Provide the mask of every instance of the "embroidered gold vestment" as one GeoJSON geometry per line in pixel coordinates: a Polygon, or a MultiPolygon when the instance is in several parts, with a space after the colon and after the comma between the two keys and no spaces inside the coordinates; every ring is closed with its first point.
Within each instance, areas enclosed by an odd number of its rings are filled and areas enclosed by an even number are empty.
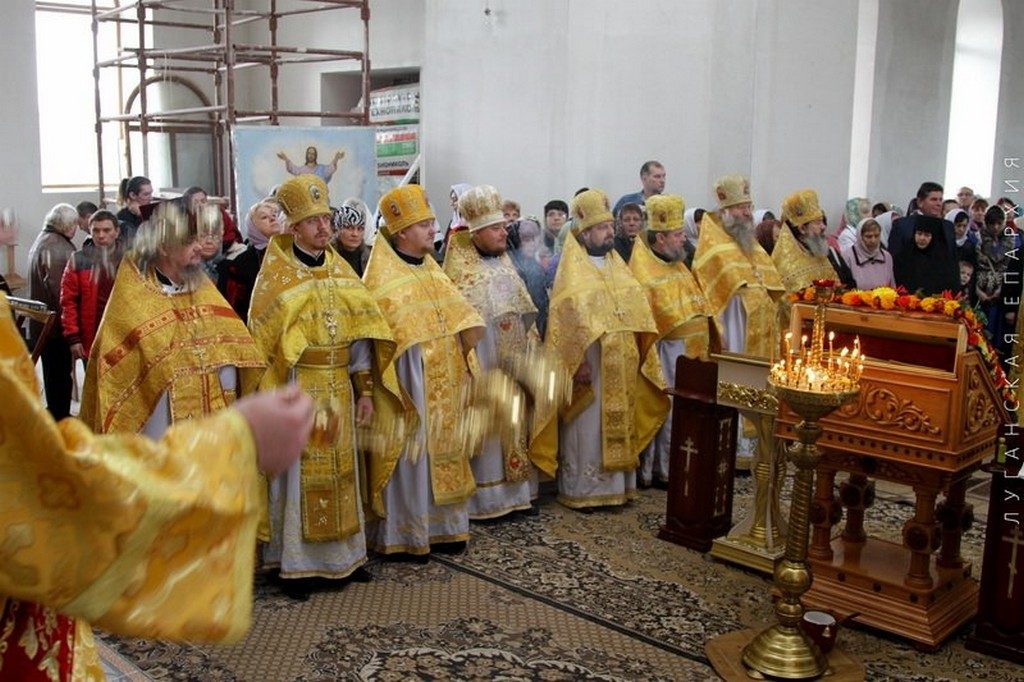
{"type": "Polygon", "coordinates": [[[781,279],[771,259],[761,246],[755,242],[751,253],[748,257],[725,230],[716,215],[708,211],[702,221],[692,270],[707,300],[720,336],[725,339],[721,318],[733,296],[740,296],[746,315],[745,353],[770,358],[775,333],[776,301],[784,291],[781,279]]]}
{"type": "MultiPolygon", "coordinates": [[[[433,497],[437,505],[453,504],[466,500],[476,490],[465,443],[457,436],[463,387],[469,370],[470,352],[484,332],[484,320],[462,295],[438,264],[428,255],[420,266],[409,264],[400,258],[382,235],[375,241],[363,278],[392,330],[396,344],[395,357],[399,357],[413,346],[419,345],[422,356],[426,405],[426,451],[429,459],[433,497]]],[[[382,415],[385,422],[407,423],[406,433],[416,433],[418,424],[412,401],[402,388],[406,414],[391,413],[382,415]]],[[[406,449],[410,456],[417,457],[419,445],[409,442],[406,449]]],[[[389,403],[378,405],[375,386],[375,405],[378,410],[393,410],[389,403]]]]}
{"type": "Polygon", "coordinates": [[[4,395],[0,421],[0,581],[0,653],[0,679],[15,675],[11,658],[21,655],[47,666],[57,659],[68,660],[58,648],[73,648],[72,679],[102,679],[88,622],[119,634],[151,638],[233,642],[245,635],[250,623],[258,488],[255,445],[248,425],[240,414],[230,410],[170,427],[159,442],[132,434],[94,435],[82,422],[69,418],[56,425],[41,404],[33,366],[12,321],[6,296],[0,292],[0,395],[4,395]],[[69,635],[54,642],[37,636],[18,636],[20,615],[28,611],[29,602],[46,605],[57,620],[74,618],[69,635]]]}
{"type": "MultiPolygon", "coordinates": [[[[470,231],[456,233],[450,240],[442,268],[466,299],[482,317],[495,340],[498,367],[504,366],[526,353],[531,335],[539,341],[533,326],[537,311],[521,278],[507,253],[491,258],[483,258],[472,244],[470,231]]],[[[505,481],[518,481],[527,479],[529,474],[526,431],[517,439],[508,434],[501,440],[505,466],[505,481]]]]}
{"type": "Polygon", "coordinates": [[[801,244],[788,225],[783,225],[772,254],[772,258],[787,292],[801,291],[812,285],[813,281],[820,279],[830,279],[838,282],[838,276],[827,256],[814,256],[801,244]]]}
{"type": "MultiPolygon", "coordinates": [[[[322,267],[308,267],[293,254],[293,236],[279,234],[271,239],[253,290],[248,319],[255,344],[267,356],[268,368],[259,385],[262,391],[287,384],[293,371],[298,382],[319,405],[332,404],[331,413],[340,415],[335,441],[322,443],[312,438],[301,458],[301,512],[304,540],[309,542],[341,540],[360,530],[357,504],[356,435],[352,418],[355,398],[348,363],[350,344],[364,338],[373,346],[371,370],[376,384],[382,385],[381,397],[400,406],[400,394],[392,363],[395,347],[390,329],[369,291],[344,259],[328,247],[322,267]]],[[[387,447],[374,447],[366,451],[368,489],[362,497],[375,513],[383,513],[382,492],[395,466],[401,443],[391,440],[387,447]]]]}
{"type": "MultiPolygon", "coordinates": [[[[605,471],[628,471],[637,468],[639,455],[667,417],[670,402],[663,391],[665,384],[656,353],[648,353],[659,334],[643,288],[615,250],[605,256],[605,267],[598,268],[575,238],[566,239],[551,295],[545,344],[559,357],[571,373],[578,370],[590,345],[599,342],[601,346],[602,463],[605,471]]],[[[558,414],[538,415],[530,450],[531,461],[553,478],[557,470],[558,414]]],[[[593,399],[574,392],[574,401],[593,399]]]]}
{"type": "Polygon", "coordinates": [[[132,260],[126,258],[121,264],[87,364],[80,418],[96,432],[141,432],[163,394],[168,394],[172,423],[209,414],[232,404],[236,392],[222,389],[219,374],[220,367],[233,366],[240,370],[241,387],[254,386],[265,364],[246,327],[210,281],[205,278],[195,292],[166,294],[152,272],[142,274],[132,260]]]}
{"type": "Polygon", "coordinates": [[[669,263],[658,257],[642,237],[635,241],[629,265],[630,270],[645,290],[658,331],[657,341],[666,340],[685,340],[685,355],[692,358],[707,357],[709,341],[708,319],[711,315],[707,302],[694,277],[683,262],[669,263]]]}

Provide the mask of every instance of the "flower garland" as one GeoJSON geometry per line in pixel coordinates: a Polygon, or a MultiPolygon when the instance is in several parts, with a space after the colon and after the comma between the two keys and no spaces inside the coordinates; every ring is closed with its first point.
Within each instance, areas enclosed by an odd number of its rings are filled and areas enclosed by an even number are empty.
{"type": "MultiPolygon", "coordinates": [[[[865,307],[873,309],[908,311],[938,314],[957,320],[968,329],[967,343],[979,352],[1009,411],[1015,411],[1019,400],[1001,366],[998,355],[985,335],[983,322],[971,307],[963,305],[960,299],[947,290],[940,295],[922,297],[907,293],[904,288],[879,287],[871,290],[836,290],[831,302],[853,307],[865,307]]],[[[809,287],[802,292],[789,295],[791,300],[813,302],[815,298],[815,287],[809,287]]]]}

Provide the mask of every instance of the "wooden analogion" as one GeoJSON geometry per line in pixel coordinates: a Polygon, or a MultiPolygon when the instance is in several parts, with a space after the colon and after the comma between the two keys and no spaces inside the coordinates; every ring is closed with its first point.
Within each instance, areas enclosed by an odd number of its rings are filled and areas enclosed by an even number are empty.
{"type": "MultiPolygon", "coordinates": [[[[972,576],[972,567],[960,554],[961,535],[973,520],[972,508],[965,503],[965,488],[970,475],[993,450],[998,429],[1006,413],[981,356],[967,345],[966,329],[958,322],[942,316],[867,310],[833,306],[827,310],[826,327],[836,333],[836,345],[850,345],[856,335],[868,360],[864,367],[859,398],[820,421],[825,430],[817,444],[822,452],[811,511],[812,537],[808,552],[814,583],[802,599],[807,607],[829,610],[839,616],[907,638],[925,649],[935,648],[978,611],[978,583],[972,576]],[[915,496],[914,514],[902,525],[902,544],[867,535],[864,524],[874,499],[874,478],[911,486],[915,496]],[[846,510],[841,532],[833,536],[833,528],[846,510]],[[840,472],[849,473],[836,492],[835,481],[840,472]]],[[[796,339],[810,330],[814,306],[798,302],[792,309],[791,330],[796,339]]],[[[797,417],[783,402],[775,425],[779,438],[794,440],[797,417]]]]}

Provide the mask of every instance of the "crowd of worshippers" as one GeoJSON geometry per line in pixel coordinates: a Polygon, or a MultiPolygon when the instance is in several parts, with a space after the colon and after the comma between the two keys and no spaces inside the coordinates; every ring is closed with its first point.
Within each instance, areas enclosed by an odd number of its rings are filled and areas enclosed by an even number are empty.
{"type": "MultiPolygon", "coordinates": [[[[240,231],[231,215],[196,186],[174,199],[154,200],[153,185],[145,176],[122,180],[117,213],[88,204],[54,206],[30,252],[30,296],[60,313],[41,353],[46,406],[57,420],[70,416],[75,362],[85,362],[80,418],[97,432],[126,431],[158,436],[172,423],[214,412],[244,393],[296,382],[318,402],[317,427],[300,464],[268,482],[261,535],[264,563],[278,569],[289,593],[302,599],[322,579],[365,580],[368,553],[417,557],[465,548],[469,521],[534,512],[540,480],[555,480],[560,503],[581,510],[628,503],[638,486],[667,485],[670,417],[665,387],[675,384],[676,358],[706,356],[713,330],[725,350],[768,355],[782,297],[827,277],[859,289],[893,286],[929,294],[954,291],[984,314],[995,348],[1007,355],[1020,293],[1020,210],[1005,196],[990,205],[967,188],[945,201],[941,185],[924,181],[904,216],[884,203],[853,197],[831,232],[815,191],[805,188],[786,197],[779,210],[756,209],[748,178],[729,174],[714,183],[715,206],[688,208],[682,195],[665,193],[666,168],[650,160],[640,168],[641,189],[612,203],[601,189],[582,188],[570,198],[547,201],[542,218],[524,217],[520,206],[489,186],[452,185],[451,218],[443,230],[423,188],[401,186],[383,195],[374,214],[357,198],[331,206],[327,185],[316,175],[297,175],[247,210],[240,231]],[[572,395],[563,406],[534,401],[529,433],[493,435],[473,453],[464,452],[455,429],[465,377],[520,357],[531,343],[543,343],[572,375],[572,395]],[[71,242],[78,228],[90,234],[80,250],[71,242]]],[[[752,440],[739,435],[738,450],[750,452],[752,440]]]]}

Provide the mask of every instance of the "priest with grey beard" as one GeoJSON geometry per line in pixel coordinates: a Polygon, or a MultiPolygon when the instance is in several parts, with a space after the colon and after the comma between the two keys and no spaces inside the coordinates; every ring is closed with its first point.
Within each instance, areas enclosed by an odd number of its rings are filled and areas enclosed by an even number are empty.
{"type": "MultiPolygon", "coordinates": [[[[692,270],[707,300],[723,350],[768,358],[779,337],[776,316],[776,302],[784,291],[782,281],[771,258],[756,240],[749,180],[741,175],[729,175],[718,179],[714,188],[718,203],[718,212],[706,212],[702,220],[692,270]]],[[[749,468],[756,442],[750,438],[740,438],[737,444],[737,469],[749,468]]]]}
{"type": "Polygon", "coordinates": [[[123,432],[143,433],[156,439],[173,423],[208,415],[231,404],[244,384],[254,386],[266,363],[244,325],[206,275],[201,262],[202,239],[217,227],[221,218],[215,209],[192,213],[178,201],[161,203],[136,234],[134,245],[122,261],[87,363],[80,418],[97,433],[123,432]]]}
{"type": "Polygon", "coordinates": [[[772,256],[787,292],[797,292],[811,286],[815,280],[828,279],[853,287],[852,274],[839,255],[830,248],[825,236],[824,215],[815,190],[805,189],[792,194],[785,199],[782,205],[783,228],[780,233],[772,256]]]}

